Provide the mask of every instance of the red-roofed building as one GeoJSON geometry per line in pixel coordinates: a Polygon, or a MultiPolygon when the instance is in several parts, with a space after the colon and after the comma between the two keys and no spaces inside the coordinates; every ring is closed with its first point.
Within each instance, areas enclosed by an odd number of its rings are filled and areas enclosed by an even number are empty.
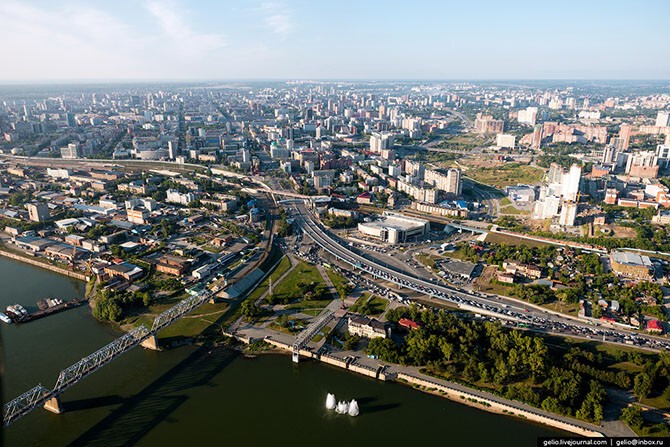
{"type": "Polygon", "coordinates": [[[361,194],[356,198],[356,202],[359,204],[364,204],[368,205],[372,203],[372,196],[369,192],[365,192],[361,194]]]}
{"type": "Polygon", "coordinates": [[[412,320],[404,318],[402,318],[398,321],[398,325],[405,328],[409,329],[416,330],[420,328],[420,324],[412,320]]]}
{"type": "Polygon", "coordinates": [[[661,333],[665,332],[662,324],[659,320],[655,319],[653,319],[646,322],[646,330],[650,332],[661,333]]]}

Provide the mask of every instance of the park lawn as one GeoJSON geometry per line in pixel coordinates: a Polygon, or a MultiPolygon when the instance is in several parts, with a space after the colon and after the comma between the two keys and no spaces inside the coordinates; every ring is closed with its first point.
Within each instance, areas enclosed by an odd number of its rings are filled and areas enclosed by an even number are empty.
{"type": "Polygon", "coordinates": [[[487,140],[484,136],[476,134],[461,134],[457,135],[450,135],[440,142],[436,147],[444,149],[447,149],[463,151],[468,151],[486,145],[487,140]]]}
{"type": "MultiPolygon", "coordinates": [[[[170,325],[158,333],[158,338],[165,338],[178,336],[189,337],[197,336],[205,329],[221,316],[229,307],[226,303],[206,303],[201,306],[170,325]]],[[[150,306],[147,314],[127,318],[125,322],[135,327],[143,325],[149,329],[152,327],[154,320],[158,314],[166,310],[175,304],[180,300],[175,300],[171,303],[162,303],[150,306]]]]}
{"type": "Polygon", "coordinates": [[[477,284],[482,288],[478,289],[483,292],[499,295],[506,296],[510,296],[511,294],[512,287],[503,284],[490,282],[486,284],[477,282],[477,284]]]}
{"type": "Polygon", "coordinates": [[[385,311],[388,305],[388,300],[378,296],[372,295],[366,292],[364,292],[357,300],[354,305],[349,308],[350,312],[357,313],[361,313],[367,316],[379,316],[385,311]],[[367,308],[367,312],[364,311],[364,306],[367,308]],[[366,302],[368,306],[365,306],[366,302]]]}
{"type": "MultiPolygon", "coordinates": [[[[273,282],[273,287],[277,285],[277,282],[281,276],[285,274],[289,269],[291,265],[288,257],[284,257],[279,263],[273,272],[269,276],[273,282]]],[[[269,286],[269,279],[267,278],[260,282],[257,287],[250,292],[247,299],[257,300],[262,295],[266,292],[269,286]]]]}
{"type": "Polygon", "coordinates": [[[274,288],[273,292],[276,296],[281,297],[294,295],[299,292],[298,283],[301,282],[308,284],[313,283],[322,283],[323,279],[320,273],[316,267],[301,260],[298,265],[287,275],[283,281],[272,288],[274,288]]]}
{"type": "Polygon", "coordinates": [[[591,340],[586,340],[579,338],[574,338],[567,336],[550,335],[538,333],[537,335],[545,339],[545,341],[553,346],[560,347],[566,350],[574,346],[576,346],[583,350],[591,352],[595,350],[596,351],[603,354],[604,356],[611,357],[622,351],[629,352],[635,352],[647,355],[653,355],[650,352],[633,346],[612,345],[608,343],[604,343],[595,339],[591,340]]]}
{"type": "Polygon", "coordinates": [[[272,330],[290,335],[294,335],[299,332],[306,328],[309,324],[309,320],[297,318],[289,320],[295,323],[291,326],[286,327],[280,324],[275,321],[269,324],[267,327],[272,330]]]}
{"type": "Polygon", "coordinates": [[[514,186],[518,184],[539,184],[544,176],[544,169],[516,163],[510,163],[492,167],[471,167],[467,172],[467,176],[478,182],[499,188],[503,188],[507,186],[514,186]]]}
{"type": "Polygon", "coordinates": [[[641,399],[642,404],[651,406],[660,409],[666,410],[670,409],[670,389],[666,389],[662,394],[657,396],[641,399]]]}
{"type": "Polygon", "coordinates": [[[344,276],[337,272],[331,269],[326,269],[326,273],[329,278],[335,287],[337,289],[338,289],[342,286],[349,283],[349,282],[344,276]]]}
{"type": "MultiPolygon", "coordinates": [[[[269,285],[268,278],[266,278],[257,286],[242,300],[239,299],[231,300],[231,308],[235,308],[233,312],[226,316],[225,320],[221,324],[225,326],[238,319],[241,315],[241,303],[247,300],[251,300],[255,302],[267,289],[269,285]]],[[[290,267],[290,262],[288,258],[284,256],[273,272],[269,275],[273,280],[273,287],[276,282],[290,267]]]]}
{"type": "Polygon", "coordinates": [[[578,316],[578,304],[572,303],[567,303],[560,301],[556,301],[556,302],[539,305],[544,308],[573,316],[578,316]]]}
{"type": "Polygon", "coordinates": [[[619,362],[611,365],[608,367],[622,371],[623,371],[636,374],[637,373],[641,372],[643,368],[642,367],[631,362],[625,361],[627,362],[619,362]]]}
{"type": "Polygon", "coordinates": [[[320,314],[332,301],[332,299],[328,299],[324,300],[300,300],[292,303],[286,306],[286,309],[291,309],[304,314],[312,316],[316,316],[320,314]]]}
{"type": "Polygon", "coordinates": [[[511,200],[507,197],[505,197],[500,200],[500,204],[501,206],[505,206],[512,205],[512,204],[511,200]]]}

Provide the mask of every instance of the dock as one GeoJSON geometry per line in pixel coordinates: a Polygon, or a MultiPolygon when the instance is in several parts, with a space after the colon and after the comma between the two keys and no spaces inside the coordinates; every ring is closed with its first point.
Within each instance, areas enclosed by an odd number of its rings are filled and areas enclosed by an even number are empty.
{"type": "Polygon", "coordinates": [[[80,299],[78,300],[73,300],[69,301],[53,306],[42,309],[32,312],[20,319],[16,318],[11,318],[16,324],[20,324],[25,323],[42,318],[57,313],[73,308],[78,307],[88,301],[85,299],[80,299]]]}

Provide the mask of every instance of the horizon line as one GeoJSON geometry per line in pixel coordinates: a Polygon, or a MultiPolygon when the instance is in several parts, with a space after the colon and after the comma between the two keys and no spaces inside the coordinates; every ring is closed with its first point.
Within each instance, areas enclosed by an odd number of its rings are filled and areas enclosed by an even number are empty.
{"type": "Polygon", "coordinates": [[[640,82],[670,82],[670,78],[572,78],[568,77],[562,78],[404,78],[319,78],[315,77],[305,78],[282,77],[272,78],[251,78],[126,78],[114,79],[96,78],[72,79],[68,78],[60,79],[31,79],[27,80],[9,79],[0,79],[0,86],[35,85],[63,85],[86,84],[120,84],[143,83],[205,83],[228,82],[287,82],[291,81],[302,82],[513,82],[599,82],[640,82]]]}

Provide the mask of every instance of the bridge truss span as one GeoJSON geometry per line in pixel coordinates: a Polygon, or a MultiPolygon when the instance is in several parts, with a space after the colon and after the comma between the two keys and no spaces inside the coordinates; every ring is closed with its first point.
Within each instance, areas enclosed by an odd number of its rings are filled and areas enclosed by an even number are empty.
{"type": "Polygon", "coordinates": [[[52,392],[40,384],[38,385],[4,405],[3,410],[3,422],[4,426],[8,426],[17,419],[32,411],[36,407],[43,405],[46,401],[52,397],[52,392]]]}
{"type": "Polygon", "coordinates": [[[211,298],[211,294],[207,293],[192,296],[181,301],[176,305],[166,310],[155,318],[151,331],[154,335],[172,323],[172,322],[190,312],[211,298]]]}
{"type": "Polygon", "coordinates": [[[144,326],[139,326],[126,334],[67,368],[61,371],[58,378],[55,386],[53,392],[57,394],[61,393],[71,386],[122,354],[138,345],[145,339],[151,335],[150,331],[144,326]]]}

